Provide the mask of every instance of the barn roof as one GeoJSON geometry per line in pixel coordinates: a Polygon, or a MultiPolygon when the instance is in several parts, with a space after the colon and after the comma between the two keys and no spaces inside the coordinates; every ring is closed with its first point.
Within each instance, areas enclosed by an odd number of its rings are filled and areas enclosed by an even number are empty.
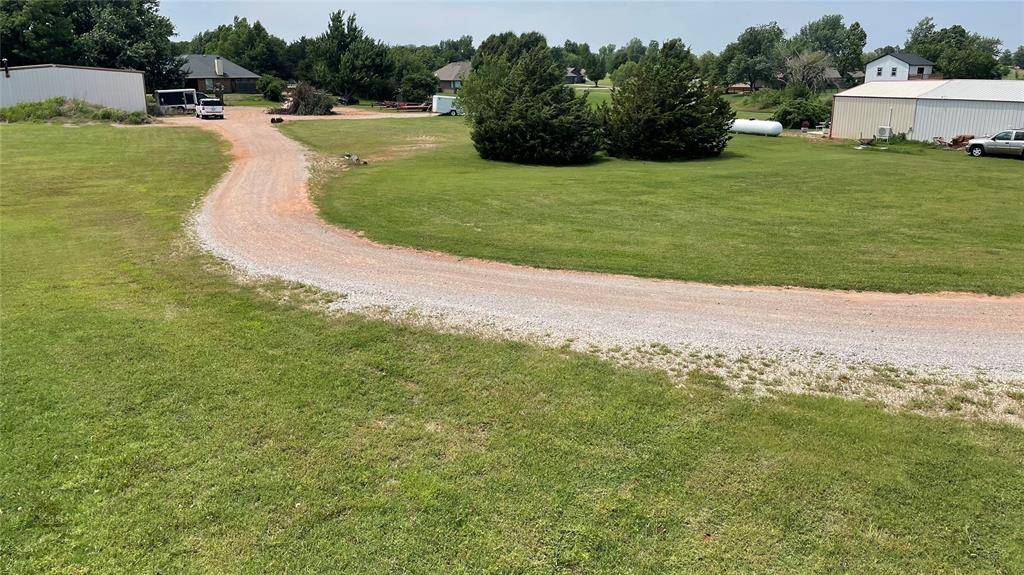
{"type": "Polygon", "coordinates": [[[952,99],[959,100],[1024,102],[1024,82],[1008,80],[982,80],[954,79],[945,81],[942,85],[926,93],[922,98],[927,99],[952,99]]]}
{"type": "Polygon", "coordinates": [[[1024,102],[1024,82],[1007,80],[952,79],[954,80],[931,80],[879,82],[868,82],[836,94],[837,97],[912,98],[923,99],[933,99],[1024,102]]]}
{"type": "Polygon", "coordinates": [[[144,74],[141,71],[129,68],[113,68],[88,66],[57,64],[36,64],[32,65],[10,66],[8,69],[13,71],[20,70],[46,68],[64,68],[90,70],[100,71],[119,72],[144,74]]]}
{"type": "Polygon", "coordinates": [[[944,80],[916,80],[914,81],[887,81],[867,82],[836,94],[836,96],[891,98],[918,98],[948,81],[944,80]]]}
{"type": "Polygon", "coordinates": [[[258,79],[258,75],[236,64],[225,58],[221,57],[224,75],[216,75],[214,68],[214,60],[220,56],[209,54],[188,54],[182,68],[186,73],[186,77],[190,79],[219,78],[244,79],[258,79]]]}

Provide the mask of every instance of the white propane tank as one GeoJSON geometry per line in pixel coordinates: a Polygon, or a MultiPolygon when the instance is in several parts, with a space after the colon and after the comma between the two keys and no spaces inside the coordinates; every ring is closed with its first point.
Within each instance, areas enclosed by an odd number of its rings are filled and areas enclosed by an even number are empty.
{"type": "Polygon", "coordinates": [[[740,133],[770,136],[777,136],[781,134],[783,130],[782,124],[776,121],[759,120],[749,119],[735,119],[731,125],[730,131],[740,133]]]}

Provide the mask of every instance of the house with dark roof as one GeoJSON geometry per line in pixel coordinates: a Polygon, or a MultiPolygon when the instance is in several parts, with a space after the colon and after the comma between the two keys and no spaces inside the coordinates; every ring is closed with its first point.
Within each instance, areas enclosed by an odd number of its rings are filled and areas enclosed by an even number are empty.
{"type": "Polygon", "coordinates": [[[888,81],[927,80],[942,79],[942,74],[934,72],[934,63],[916,54],[905,52],[896,52],[880,57],[868,62],[865,68],[865,82],[888,81]]]}
{"type": "Polygon", "coordinates": [[[226,93],[257,93],[256,82],[259,75],[217,55],[188,54],[182,68],[186,75],[185,87],[204,92],[215,92],[219,89],[226,93]]]}
{"type": "Polygon", "coordinates": [[[585,70],[575,67],[567,67],[563,83],[572,84],[579,84],[586,83],[587,79],[585,70]]]}
{"type": "Polygon", "coordinates": [[[434,71],[434,75],[438,80],[441,93],[455,94],[461,87],[463,82],[472,70],[472,66],[470,61],[459,61],[449,63],[439,69],[434,71]]]}

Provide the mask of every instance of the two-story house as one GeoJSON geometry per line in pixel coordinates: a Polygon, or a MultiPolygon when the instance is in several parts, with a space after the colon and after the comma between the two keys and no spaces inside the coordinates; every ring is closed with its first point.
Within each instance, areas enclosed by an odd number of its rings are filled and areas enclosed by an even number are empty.
{"type": "Polygon", "coordinates": [[[864,74],[864,82],[887,81],[902,81],[913,80],[942,79],[942,74],[933,71],[934,63],[918,55],[905,52],[896,52],[875,59],[867,63],[864,74]]]}

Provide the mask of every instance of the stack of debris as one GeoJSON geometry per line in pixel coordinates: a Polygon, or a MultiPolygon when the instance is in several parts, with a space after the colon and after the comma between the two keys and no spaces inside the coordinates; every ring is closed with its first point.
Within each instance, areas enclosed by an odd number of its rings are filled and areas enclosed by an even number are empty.
{"type": "Polygon", "coordinates": [[[966,146],[969,140],[976,138],[971,134],[962,134],[955,137],[950,141],[948,141],[941,137],[937,137],[933,138],[933,143],[937,146],[954,149],[960,149],[966,146]]]}

